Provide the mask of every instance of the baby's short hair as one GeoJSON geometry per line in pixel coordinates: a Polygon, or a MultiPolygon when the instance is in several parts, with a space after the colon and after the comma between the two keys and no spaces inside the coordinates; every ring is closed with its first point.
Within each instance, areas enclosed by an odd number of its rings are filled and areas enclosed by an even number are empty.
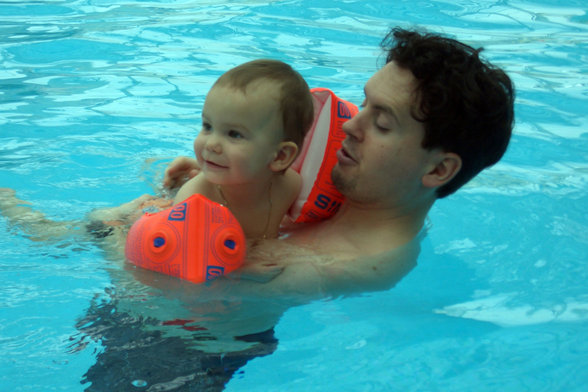
{"type": "Polygon", "coordinates": [[[217,80],[213,86],[228,86],[236,88],[245,92],[248,86],[253,82],[264,79],[274,82],[280,86],[279,106],[281,110],[285,141],[291,141],[301,147],[305,136],[314,121],[314,112],[313,99],[308,86],[303,77],[289,65],[281,61],[269,59],[260,59],[244,63],[226,72],[217,80]]]}

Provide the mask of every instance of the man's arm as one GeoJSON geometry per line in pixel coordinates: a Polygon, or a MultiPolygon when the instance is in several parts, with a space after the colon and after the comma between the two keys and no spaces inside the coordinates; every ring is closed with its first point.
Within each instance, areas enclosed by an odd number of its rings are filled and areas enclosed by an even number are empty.
{"type": "Polygon", "coordinates": [[[10,225],[16,227],[24,233],[31,241],[55,241],[60,240],[67,236],[76,234],[82,222],[78,221],[55,221],[47,218],[42,212],[34,210],[28,202],[21,200],[16,197],[15,191],[9,188],[0,188],[0,214],[6,218],[10,225]]]}

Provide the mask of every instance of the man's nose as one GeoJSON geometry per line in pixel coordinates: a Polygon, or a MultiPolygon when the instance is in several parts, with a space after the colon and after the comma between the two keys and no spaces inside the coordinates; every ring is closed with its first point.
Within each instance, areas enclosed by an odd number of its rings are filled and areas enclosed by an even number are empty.
{"type": "Polygon", "coordinates": [[[364,115],[362,114],[363,110],[361,110],[353,117],[347,121],[342,125],[342,129],[347,136],[359,140],[363,139],[364,119],[364,115]]]}

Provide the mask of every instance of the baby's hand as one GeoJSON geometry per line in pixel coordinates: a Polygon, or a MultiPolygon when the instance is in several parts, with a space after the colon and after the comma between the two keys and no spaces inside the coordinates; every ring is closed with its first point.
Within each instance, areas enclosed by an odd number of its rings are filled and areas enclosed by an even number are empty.
{"type": "Polygon", "coordinates": [[[165,188],[172,189],[181,187],[186,182],[197,175],[200,171],[200,167],[196,159],[182,156],[174,159],[165,171],[164,175],[163,184],[165,188]]]}

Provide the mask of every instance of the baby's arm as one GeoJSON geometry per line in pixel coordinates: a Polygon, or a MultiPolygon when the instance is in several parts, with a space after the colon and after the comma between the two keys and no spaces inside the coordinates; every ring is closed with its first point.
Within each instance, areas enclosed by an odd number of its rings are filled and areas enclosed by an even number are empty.
{"type": "Polygon", "coordinates": [[[209,182],[205,179],[203,175],[197,175],[192,178],[183,185],[182,186],[176,195],[174,199],[174,205],[183,201],[195,194],[200,194],[210,199],[212,194],[214,194],[214,190],[209,182]]]}
{"type": "Polygon", "coordinates": [[[182,185],[178,191],[174,199],[174,205],[179,203],[185,200],[192,195],[198,192],[198,176],[192,178],[182,185]]]}

